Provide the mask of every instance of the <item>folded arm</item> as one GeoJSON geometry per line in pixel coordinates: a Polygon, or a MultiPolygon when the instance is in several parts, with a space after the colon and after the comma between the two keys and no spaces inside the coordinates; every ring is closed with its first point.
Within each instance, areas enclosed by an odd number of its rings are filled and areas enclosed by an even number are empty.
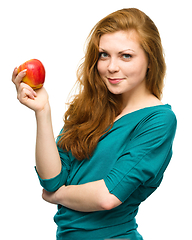
{"type": "Polygon", "coordinates": [[[50,193],[44,190],[42,196],[44,200],[53,204],[59,204],[71,209],[78,211],[85,212],[92,212],[96,211],[109,210],[114,208],[118,206],[122,203],[115,195],[109,193],[109,192],[105,184],[104,180],[100,180],[98,181],[92,182],[80,185],[76,185],[64,186],[59,189],[55,192],[54,193],[50,193]]]}

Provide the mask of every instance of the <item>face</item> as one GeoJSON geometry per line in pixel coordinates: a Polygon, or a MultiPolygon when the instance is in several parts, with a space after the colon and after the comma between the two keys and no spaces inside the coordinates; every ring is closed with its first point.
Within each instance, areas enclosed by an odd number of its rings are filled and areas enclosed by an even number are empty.
{"type": "Polygon", "coordinates": [[[133,30],[126,32],[122,31],[114,32],[116,33],[105,34],[100,38],[99,49],[99,58],[97,66],[98,71],[101,77],[105,83],[109,91],[114,94],[130,95],[130,93],[141,91],[146,89],[145,80],[146,74],[148,67],[148,59],[145,52],[139,43],[137,33],[133,30]]]}

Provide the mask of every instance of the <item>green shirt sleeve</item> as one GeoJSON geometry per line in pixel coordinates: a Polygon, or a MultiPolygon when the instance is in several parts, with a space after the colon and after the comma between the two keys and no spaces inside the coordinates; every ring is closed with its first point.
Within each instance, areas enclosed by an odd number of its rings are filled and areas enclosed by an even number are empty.
{"type": "Polygon", "coordinates": [[[113,194],[123,202],[137,189],[141,186],[145,188],[151,188],[156,187],[162,178],[165,170],[168,165],[172,155],[172,145],[175,134],[176,128],[176,118],[173,112],[170,111],[169,113],[165,112],[160,112],[149,117],[145,119],[135,128],[130,137],[127,141],[127,144],[122,154],[117,161],[112,169],[104,180],[107,187],[112,195],[113,194]]]}

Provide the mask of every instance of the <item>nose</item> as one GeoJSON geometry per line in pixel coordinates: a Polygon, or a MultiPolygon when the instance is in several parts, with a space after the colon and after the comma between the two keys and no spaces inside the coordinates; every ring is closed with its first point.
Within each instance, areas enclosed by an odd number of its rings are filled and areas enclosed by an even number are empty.
{"type": "Polygon", "coordinates": [[[119,71],[119,67],[117,59],[111,58],[109,62],[108,69],[108,70],[110,73],[114,73],[119,71]]]}

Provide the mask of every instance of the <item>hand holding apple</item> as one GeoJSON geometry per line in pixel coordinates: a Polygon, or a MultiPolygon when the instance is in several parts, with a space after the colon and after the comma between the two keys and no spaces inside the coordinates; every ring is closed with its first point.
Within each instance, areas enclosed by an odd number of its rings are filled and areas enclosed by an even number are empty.
{"type": "Polygon", "coordinates": [[[43,65],[39,60],[35,59],[30,59],[32,60],[27,61],[18,67],[18,73],[26,69],[27,70],[26,73],[25,77],[22,80],[23,82],[27,84],[31,87],[36,90],[37,89],[41,88],[43,86],[45,79],[45,69],[43,65]]]}
{"type": "Polygon", "coordinates": [[[15,84],[17,92],[17,98],[22,104],[35,111],[36,113],[39,112],[48,107],[49,109],[49,104],[48,95],[44,87],[42,87],[39,89],[35,90],[23,81],[27,74],[27,69],[23,70],[22,71],[18,73],[18,68],[15,68],[13,72],[12,78],[12,82],[15,84]]]}

